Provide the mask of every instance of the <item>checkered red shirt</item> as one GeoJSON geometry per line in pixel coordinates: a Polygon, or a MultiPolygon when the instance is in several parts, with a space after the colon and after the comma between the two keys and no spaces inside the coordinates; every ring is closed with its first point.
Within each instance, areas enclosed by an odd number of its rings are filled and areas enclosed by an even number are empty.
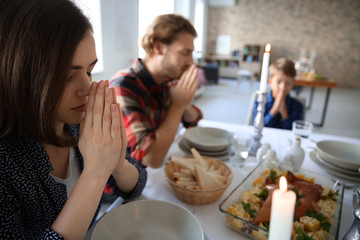
{"type": "MultiPolygon", "coordinates": [[[[155,139],[155,131],[164,120],[170,106],[170,99],[167,81],[159,85],[158,86],[151,76],[142,65],[141,59],[136,59],[131,68],[117,72],[110,80],[110,85],[116,89],[117,96],[121,96],[120,103],[123,114],[127,137],[132,157],[141,162],[142,159],[145,155],[147,150],[151,145],[155,139]]],[[[187,127],[195,126],[202,117],[202,113],[197,107],[193,106],[199,113],[199,117],[193,122],[188,122],[182,121],[183,125],[187,127]]]]}

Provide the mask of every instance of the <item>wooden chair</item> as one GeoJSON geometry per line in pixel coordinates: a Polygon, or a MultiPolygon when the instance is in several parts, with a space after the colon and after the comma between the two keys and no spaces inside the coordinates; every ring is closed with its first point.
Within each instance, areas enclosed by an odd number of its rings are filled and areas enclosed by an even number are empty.
{"type": "Polygon", "coordinates": [[[236,84],[237,88],[239,86],[241,82],[243,77],[246,77],[250,82],[250,88],[252,88],[255,76],[253,72],[249,70],[245,70],[241,69],[238,71],[237,82],[237,86],[236,84]]]}
{"type": "Polygon", "coordinates": [[[245,124],[248,125],[252,125],[253,123],[253,109],[255,100],[257,96],[257,92],[253,92],[251,96],[248,110],[246,119],[245,124]]]}

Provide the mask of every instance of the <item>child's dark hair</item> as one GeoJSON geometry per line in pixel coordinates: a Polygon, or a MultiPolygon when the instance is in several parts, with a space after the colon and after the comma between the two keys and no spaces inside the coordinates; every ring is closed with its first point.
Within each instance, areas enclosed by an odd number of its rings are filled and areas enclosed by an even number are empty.
{"type": "Polygon", "coordinates": [[[270,65],[270,68],[274,68],[278,70],[283,71],[287,76],[295,78],[294,77],[296,76],[296,72],[294,62],[288,59],[284,58],[280,58],[270,65]]]}

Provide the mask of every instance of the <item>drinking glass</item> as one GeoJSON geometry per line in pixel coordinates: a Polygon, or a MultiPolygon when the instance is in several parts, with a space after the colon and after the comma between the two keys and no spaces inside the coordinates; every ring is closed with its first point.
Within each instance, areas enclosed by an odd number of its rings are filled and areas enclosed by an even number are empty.
{"type": "Polygon", "coordinates": [[[311,135],[313,128],[313,124],[310,122],[302,120],[297,120],[293,122],[292,126],[292,130],[295,135],[295,137],[307,138],[311,135]]]}
{"type": "Polygon", "coordinates": [[[230,161],[234,167],[236,167],[240,168],[244,166],[245,161],[248,157],[249,156],[250,138],[239,138],[235,136],[234,137],[233,142],[231,146],[230,147],[230,152],[229,150],[230,156],[230,161]]]}

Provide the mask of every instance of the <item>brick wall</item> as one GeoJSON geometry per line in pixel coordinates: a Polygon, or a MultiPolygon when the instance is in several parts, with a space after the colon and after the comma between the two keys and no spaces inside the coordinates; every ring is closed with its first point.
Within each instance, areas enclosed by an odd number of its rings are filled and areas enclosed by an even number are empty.
{"type": "Polygon", "coordinates": [[[337,82],[339,86],[360,88],[360,0],[237,0],[237,5],[233,7],[221,8],[209,7],[208,14],[207,41],[206,49],[208,54],[215,52],[216,46],[216,35],[221,34],[230,34],[232,38],[232,50],[242,50],[245,44],[259,44],[264,45],[269,42],[272,46],[271,62],[280,57],[287,57],[291,59],[297,59],[301,48],[305,48],[309,54],[310,49],[315,49],[317,54],[314,65],[317,73],[325,76],[337,82]]]}

